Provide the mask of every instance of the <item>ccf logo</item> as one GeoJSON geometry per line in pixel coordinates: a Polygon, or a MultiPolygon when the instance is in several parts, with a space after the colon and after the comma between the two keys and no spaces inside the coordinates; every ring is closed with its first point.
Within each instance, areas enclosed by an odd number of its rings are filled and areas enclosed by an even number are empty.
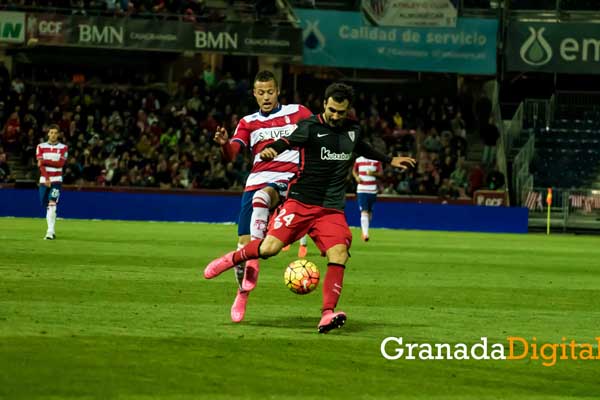
{"type": "Polygon", "coordinates": [[[502,198],[493,198],[487,197],[483,195],[478,195],[477,198],[477,205],[492,206],[500,206],[504,203],[502,198]]]}
{"type": "Polygon", "coordinates": [[[40,34],[49,34],[51,35],[60,34],[62,30],[62,27],[63,23],[58,21],[49,21],[43,20],[38,23],[40,24],[39,25],[38,30],[40,34]]]}

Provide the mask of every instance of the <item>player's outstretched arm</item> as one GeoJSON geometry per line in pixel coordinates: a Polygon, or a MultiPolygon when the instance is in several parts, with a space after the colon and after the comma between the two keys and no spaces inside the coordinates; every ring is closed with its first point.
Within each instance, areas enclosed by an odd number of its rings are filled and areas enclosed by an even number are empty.
{"type": "Polygon", "coordinates": [[[220,145],[223,157],[226,161],[230,161],[234,160],[237,156],[241,149],[241,145],[236,141],[230,142],[227,130],[223,127],[218,127],[213,138],[213,141],[220,145]]]}
{"type": "Polygon", "coordinates": [[[406,157],[396,156],[398,157],[393,157],[390,163],[393,167],[399,168],[403,170],[414,167],[416,163],[415,159],[411,157],[406,157]]]}
{"type": "Polygon", "coordinates": [[[221,146],[225,145],[228,141],[229,138],[227,130],[223,127],[218,126],[214,136],[212,140],[221,146]]]}

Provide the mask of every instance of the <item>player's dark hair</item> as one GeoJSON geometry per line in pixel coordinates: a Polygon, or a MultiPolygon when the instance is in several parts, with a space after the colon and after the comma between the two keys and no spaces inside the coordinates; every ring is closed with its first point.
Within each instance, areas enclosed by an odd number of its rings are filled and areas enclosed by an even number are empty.
{"type": "Polygon", "coordinates": [[[276,87],[278,87],[278,82],[274,74],[270,71],[266,70],[263,70],[258,72],[254,80],[254,83],[259,82],[267,82],[273,80],[275,84],[276,87]]]}
{"type": "Polygon", "coordinates": [[[325,91],[325,103],[330,98],[339,103],[343,102],[344,100],[348,100],[351,105],[354,97],[354,89],[350,86],[346,84],[342,83],[333,83],[328,86],[325,91]]]}
{"type": "Polygon", "coordinates": [[[52,129],[56,129],[60,134],[60,129],[59,125],[55,124],[51,124],[50,126],[49,124],[48,131],[52,129]]]}

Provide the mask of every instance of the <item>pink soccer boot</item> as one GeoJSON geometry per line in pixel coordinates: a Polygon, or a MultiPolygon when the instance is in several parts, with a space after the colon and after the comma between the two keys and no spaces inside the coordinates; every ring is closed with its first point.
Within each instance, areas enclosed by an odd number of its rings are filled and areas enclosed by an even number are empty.
{"type": "Polygon", "coordinates": [[[244,277],[242,283],[242,290],[248,292],[253,290],[256,286],[258,278],[259,268],[259,261],[255,259],[256,260],[250,260],[246,261],[245,268],[244,277]]]}
{"type": "Polygon", "coordinates": [[[236,297],[233,304],[231,308],[231,320],[237,324],[243,320],[245,315],[247,302],[249,294],[248,292],[245,292],[238,289],[236,297]]]}
{"type": "Polygon", "coordinates": [[[319,323],[318,330],[319,333],[327,333],[332,330],[337,328],[341,328],[345,324],[347,317],[345,313],[341,312],[325,311],[319,323]]]}
{"type": "Polygon", "coordinates": [[[204,277],[207,279],[211,279],[219,275],[225,271],[231,268],[235,265],[233,261],[233,255],[236,251],[231,251],[223,256],[214,260],[207,265],[204,271],[204,277]]]}

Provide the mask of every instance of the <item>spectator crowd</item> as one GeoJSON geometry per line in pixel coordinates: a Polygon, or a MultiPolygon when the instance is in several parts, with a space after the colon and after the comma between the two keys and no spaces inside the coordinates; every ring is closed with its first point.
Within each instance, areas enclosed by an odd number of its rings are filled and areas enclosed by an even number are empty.
{"type": "MultiPolygon", "coordinates": [[[[251,95],[251,82],[247,79],[235,79],[229,72],[216,75],[207,68],[198,74],[188,69],[172,92],[135,85],[127,87],[108,84],[82,85],[56,80],[43,84],[28,84],[17,76],[12,79],[2,71],[0,114],[1,131],[0,142],[0,181],[12,180],[6,157],[15,157],[27,168],[30,179],[37,179],[35,152],[37,144],[45,140],[48,127],[52,122],[58,124],[63,134],[62,141],[69,145],[69,157],[64,169],[64,183],[82,185],[239,190],[243,187],[251,166],[249,156],[243,153],[230,163],[221,162],[220,148],[211,140],[217,126],[225,126],[232,134],[240,117],[255,111],[256,106],[251,95]]],[[[454,198],[468,196],[486,185],[484,170],[467,159],[467,131],[475,124],[470,98],[406,96],[402,94],[378,95],[359,89],[352,113],[359,121],[370,143],[379,150],[391,155],[411,155],[418,159],[418,167],[406,173],[387,168],[381,181],[383,194],[413,194],[454,198]]],[[[292,93],[282,89],[281,103],[303,103],[315,113],[322,111],[321,93],[292,93]]],[[[353,181],[349,178],[348,191],[354,191],[353,181]]]]}

